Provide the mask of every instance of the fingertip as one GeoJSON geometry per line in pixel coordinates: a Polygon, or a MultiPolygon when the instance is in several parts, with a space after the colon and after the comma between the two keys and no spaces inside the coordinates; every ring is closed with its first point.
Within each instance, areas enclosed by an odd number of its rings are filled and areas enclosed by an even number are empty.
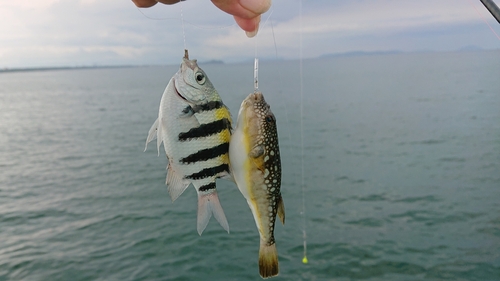
{"type": "Polygon", "coordinates": [[[148,8],[153,6],[157,4],[158,2],[155,0],[132,0],[133,3],[139,8],[148,8]]]}
{"type": "Polygon", "coordinates": [[[252,38],[258,33],[258,29],[255,30],[250,32],[248,31],[245,32],[247,37],[250,38],[252,38]]]}
{"type": "Polygon", "coordinates": [[[177,3],[181,1],[186,1],[184,0],[154,0],[156,1],[167,5],[171,5],[177,3]]]}
{"type": "Polygon", "coordinates": [[[240,28],[244,30],[249,38],[253,37],[257,34],[259,27],[260,19],[260,15],[256,17],[251,19],[246,19],[234,16],[236,22],[240,28]]]}

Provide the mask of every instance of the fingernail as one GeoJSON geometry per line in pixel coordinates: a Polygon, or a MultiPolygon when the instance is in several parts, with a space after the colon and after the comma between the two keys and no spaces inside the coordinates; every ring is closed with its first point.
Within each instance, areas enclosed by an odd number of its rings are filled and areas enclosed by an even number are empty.
{"type": "Polygon", "coordinates": [[[250,32],[247,31],[246,34],[248,38],[252,38],[258,33],[258,29],[255,30],[250,32]]]}

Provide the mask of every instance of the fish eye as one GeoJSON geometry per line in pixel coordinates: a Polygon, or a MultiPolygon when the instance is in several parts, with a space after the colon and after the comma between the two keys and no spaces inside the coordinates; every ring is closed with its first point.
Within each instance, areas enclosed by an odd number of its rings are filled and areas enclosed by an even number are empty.
{"type": "Polygon", "coordinates": [[[271,115],[267,115],[265,118],[266,122],[271,123],[273,121],[273,117],[271,115]]]}
{"type": "Polygon", "coordinates": [[[195,74],[195,78],[198,84],[202,85],[204,84],[206,80],[205,76],[202,72],[198,72],[195,74]]]}

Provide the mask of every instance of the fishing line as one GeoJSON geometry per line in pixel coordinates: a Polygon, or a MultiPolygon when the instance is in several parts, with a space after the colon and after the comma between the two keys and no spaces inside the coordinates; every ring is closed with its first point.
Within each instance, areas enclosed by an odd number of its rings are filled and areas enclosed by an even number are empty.
{"type": "MultiPolygon", "coordinates": [[[[304,264],[308,264],[307,254],[306,229],[305,206],[305,195],[304,172],[304,144],[303,121],[304,117],[303,110],[303,84],[302,79],[303,75],[302,70],[302,24],[300,23],[300,93],[301,97],[300,100],[301,112],[300,116],[301,122],[300,128],[301,138],[301,174],[302,204],[303,228],[302,226],[303,241],[303,245],[304,249],[302,261],[304,264]]],[[[285,108],[285,115],[286,123],[288,124],[287,128],[287,132],[289,144],[288,148],[290,151],[289,155],[293,155],[292,145],[291,128],[291,123],[289,119],[288,112],[288,107],[286,103],[288,97],[284,96],[283,90],[280,93],[284,102],[282,103],[285,108]]],[[[278,62],[278,51],[276,39],[273,22],[270,19],[274,9],[270,9],[270,14],[262,26],[262,27],[266,26],[267,22],[269,21],[272,35],[275,52],[275,58],[278,62]]],[[[279,85],[283,85],[281,72],[278,72],[279,85]]],[[[257,51],[256,50],[255,67],[254,69],[258,69],[257,51]]],[[[258,72],[255,70],[254,75],[255,81],[257,81],[258,72]]],[[[300,21],[302,20],[302,13],[300,8],[300,21]]],[[[255,85],[257,90],[258,84],[255,85]]],[[[283,89],[283,86],[279,87],[283,89]]]]}
{"type": "MultiPolygon", "coordinates": [[[[302,209],[301,213],[303,220],[302,235],[303,233],[303,256],[302,261],[304,264],[308,264],[307,253],[307,239],[306,224],[305,191],[304,166],[304,126],[303,122],[304,118],[304,110],[303,106],[304,102],[303,91],[303,67],[302,26],[302,1],[300,1],[299,12],[299,63],[300,73],[299,71],[300,81],[300,123],[301,145],[301,153],[300,157],[301,167],[301,174],[300,172],[301,180],[302,202],[302,209]]],[[[271,10],[269,16],[263,25],[264,28],[268,21],[270,22],[271,29],[275,51],[275,57],[278,61],[278,51],[274,29],[274,26],[272,20],[270,20],[273,10],[271,10]]],[[[285,116],[287,124],[290,124],[286,102],[284,102],[285,110],[285,116]]],[[[287,127],[288,137],[290,144],[289,149],[292,150],[290,126],[287,127]]],[[[282,79],[281,75],[278,75],[280,85],[283,85],[282,79]]],[[[287,97],[283,97],[283,101],[287,101],[287,97]]],[[[257,65],[259,59],[255,58],[257,65]]],[[[284,92],[280,92],[283,96],[284,92]]]]}
{"type": "Polygon", "coordinates": [[[180,7],[181,22],[183,35],[184,47],[184,51],[185,49],[187,53],[188,48],[187,50],[186,42],[185,29],[184,22],[183,11],[182,7],[183,3],[182,2],[184,1],[180,1],[179,5],[180,7]]]}
{"type": "MultiPolygon", "coordinates": [[[[236,23],[220,26],[214,26],[210,27],[198,25],[189,21],[184,19],[184,23],[192,26],[199,29],[210,30],[220,29],[224,29],[232,27],[236,25],[236,23]]],[[[181,18],[173,17],[157,18],[146,15],[142,10],[142,9],[137,7],[137,10],[146,18],[152,20],[160,21],[169,20],[174,20],[181,21],[181,18]]]]}
{"type": "Polygon", "coordinates": [[[471,1],[472,0],[468,0],[470,4],[474,8],[476,12],[486,24],[499,40],[500,40],[500,36],[499,36],[488,22],[479,11],[476,7],[471,1]]]}
{"type": "MultiPolygon", "coordinates": [[[[290,145],[288,147],[289,151],[289,155],[293,155],[292,145],[291,129],[289,117],[288,113],[289,109],[286,102],[288,98],[283,91],[278,91],[282,97],[286,122],[288,125],[286,128],[286,132],[288,137],[288,141],[290,145]]],[[[269,21],[271,30],[275,52],[275,58],[277,62],[279,59],[278,54],[278,50],[277,45],[273,22],[271,18],[274,11],[273,7],[269,12],[269,16],[267,17],[265,21],[262,25],[260,29],[263,31],[269,21]]],[[[254,68],[257,69],[257,72],[254,72],[254,77],[255,81],[258,81],[258,63],[257,54],[257,49],[255,52],[255,63],[254,68]]],[[[281,72],[278,72],[278,77],[280,88],[281,90],[284,86],[281,72]]],[[[258,87],[258,82],[257,82],[256,87],[256,91],[258,87]]]]}
{"type": "MultiPolygon", "coordinates": [[[[304,264],[308,264],[307,253],[307,249],[305,223],[305,208],[304,175],[304,163],[303,142],[303,126],[302,122],[303,116],[303,109],[301,112],[301,147],[302,151],[301,156],[301,163],[302,169],[301,174],[302,202],[302,206],[303,226],[302,230],[303,236],[303,243],[304,251],[302,261],[304,264]]],[[[280,91],[282,96],[283,104],[285,108],[285,115],[286,123],[288,124],[287,129],[288,138],[289,144],[288,148],[290,152],[289,155],[293,155],[292,145],[291,128],[291,123],[289,119],[288,112],[288,107],[286,103],[287,98],[284,94],[284,92],[280,91]]],[[[278,51],[274,29],[273,23],[271,19],[270,23],[275,51],[275,59],[278,60],[278,51]]],[[[278,73],[279,84],[283,85],[281,73],[278,73]]],[[[303,103],[303,98],[301,98],[301,107],[303,103]]],[[[302,78],[302,70],[300,73],[301,80],[302,78]]],[[[301,91],[301,97],[302,95],[302,89],[301,91]]]]}
{"type": "MultiPolygon", "coordinates": [[[[257,42],[258,42],[257,38],[255,38],[254,51],[254,92],[258,92],[258,51],[257,42]]],[[[263,30],[270,18],[272,14],[273,10],[271,10],[269,15],[263,24],[260,28],[262,30],[263,30]]],[[[256,37],[257,37],[259,33],[257,33],[256,37]]],[[[273,32],[273,36],[274,38],[274,34],[273,32]]]]}
{"type": "MultiPolygon", "coordinates": [[[[274,11],[274,9],[271,9],[269,12],[269,14],[265,21],[264,22],[261,27],[263,27],[260,29],[262,29],[266,26],[272,15],[274,11]]],[[[271,23],[272,25],[272,22],[271,23]]]]}
{"type": "MultiPolygon", "coordinates": [[[[289,110],[286,103],[287,98],[282,90],[280,93],[282,96],[283,104],[285,108],[285,115],[286,123],[289,125],[286,127],[288,136],[290,154],[288,155],[293,155],[292,152],[292,148],[291,144],[292,144],[291,132],[290,119],[289,121],[288,110],[289,110]]],[[[277,62],[278,60],[278,52],[276,40],[275,36],[273,23],[272,20],[270,22],[273,40],[275,51],[275,58],[277,62]]],[[[278,72],[279,85],[281,85],[280,89],[283,89],[283,82],[281,72],[278,72]]]]}
{"type": "Polygon", "coordinates": [[[302,15],[302,0],[299,0],[299,58],[300,80],[300,122],[301,144],[301,177],[302,199],[302,205],[303,227],[303,257],[302,261],[304,264],[308,264],[307,253],[307,244],[306,221],[305,193],[304,167],[304,105],[303,82],[303,42],[302,34],[303,36],[302,15]]]}
{"type": "Polygon", "coordinates": [[[254,93],[257,93],[258,91],[258,63],[257,46],[257,38],[255,38],[254,43],[254,93]]]}
{"type": "Polygon", "coordinates": [[[255,58],[254,63],[254,91],[255,93],[258,92],[258,58],[255,58]]]}

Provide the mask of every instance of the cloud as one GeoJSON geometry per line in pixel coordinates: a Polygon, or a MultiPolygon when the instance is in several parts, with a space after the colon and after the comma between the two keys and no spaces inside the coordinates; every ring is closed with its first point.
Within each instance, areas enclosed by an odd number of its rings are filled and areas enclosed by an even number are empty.
{"type": "MultiPolygon", "coordinates": [[[[300,18],[298,9],[283,8],[281,3],[275,3],[272,9],[263,19],[270,15],[269,23],[262,25],[257,38],[257,46],[262,49],[265,56],[273,56],[274,50],[274,40],[278,43],[279,56],[286,58],[297,58],[300,36],[302,36],[305,57],[314,57],[326,53],[360,50],[372,51],[377,50],[389,50],[404,47],[414,50],[403,41],[413,34],[429,34],[429,38],[438,39],[431,35],[440,29],[444,33],[466,26],[473,26],[482,24],[473,7],[466,1],[445,0],[435,1],[395,1],[384,0],[380,1],[354,1],[344,2],[332,1],[319,7],[304,7],[304,14],[300,18]],[[286,17],[280,12],[281,8],[293,16],[286,17]],[[279,17],[281,21],[274,20],[279,17]]],[[[208,39],[202,45],[209,47],[208,53],[219,59],[223,59],[228,54],[222,50],[235,49],[250,55],[255,48],[255,44],[250,43],[236,28],[208,39]]],[[[464,37],[469,32],[463,32],[464,37]]],[[[426,40],[426,44],[433,43],[426,40]]]]}
{"type": "Polygon", "coordinates": [[[61,0],[39,0],[35,1],[29,0],[18,0],[14,1],[4,1],[0,3],[0,10],[3,9],[7,9],[11,10],[18,9],[24,10],[33,9],[45,9],[60,1],[61,0]]]}
{"type": "MultiPolygon", "coordinates": [[[[271,10],[262,17],[261,28],[256,38],[249,40],[235,24],[231,16],[217,9],[210,1],[192,0],[173,5],[159,5],[146,9],[137,9],[131,1],[115,0],[100,1],[94,0],[20,0],[0,3],[1,21],[9,24],[0,24],[0,67],[33,66],[54,62],[70,65],[88,60],[90,65],[97,61],[122,64],[138,63],[142,64],[177,63],[187,47],[193,56],[201,60],[221,59],[230,62],[252,59],[256,52],[260,58],[274,58],[276,54],[274,41],[277,45],[278,57],[290,59],[299,57],[300,39],[302,35],[303,57],[314,57],[327,53],[345,52],[356,50],[367,51],[399,49],[409,51],[421,49],[452,50],[465,45],[475,44],[484,48],[493,48],[499,44],[468,1],[444,0],[399,1],[381,0],[358,0],[354,1],[320,0],[302,2],[302,18],[299,17],[300,2],[296,0],[274,0],[271,10]]],[[[487,19],[492,17],[476,2],[478,8],[487,19]]]]}

